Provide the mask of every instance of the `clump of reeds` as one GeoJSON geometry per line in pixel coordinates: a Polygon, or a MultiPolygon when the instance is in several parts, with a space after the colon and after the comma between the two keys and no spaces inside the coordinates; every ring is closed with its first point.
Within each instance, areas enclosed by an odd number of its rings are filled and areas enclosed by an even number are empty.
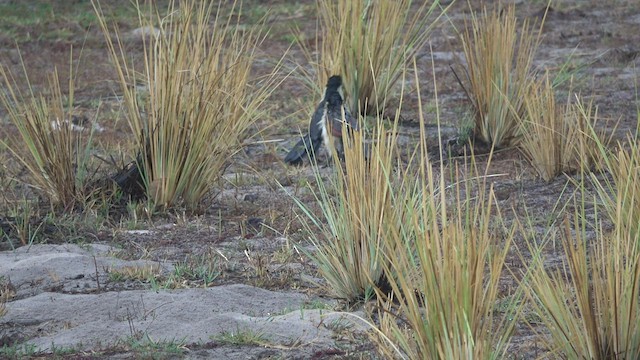
{"type": "Polygon", "coordinates": [[[557,103],[554,88],[547,74],[535,83],[524,99],[524,113],[520,123],[522,136],[520,147],[533,166],[545,181],[550,181],[559,174],[594,169],[600,165],[602,157],[599,153],[597,143],[602,142],[606,145],[609,141],[602,131],[595,130],[598,120],[597,111],[592,102],[585,103],[577,95],[575,104],[569,101],[563,105],[557,103]]]}
{"type": "Polygon", "coordinates": [[[73,129],[74,91],[73,69],[71,65],[68,83],[68,92],[63,94],[57,68],[48,77],[47,86],[43,92],[37,94],[31,84],[25,64],[23,62],[24,80],[27,89],[24,93],[15,77],[0,65],[0,75],[4,88],[0,93],[0,102],[8,112],[10,122],[18,130],[18,139],[13,141],[8,138],[2,142],[28,171],[30,177],[26,182],[47,198],[54,209],[61,210],[71,210],[77,204],[84,202],[84,191],[88,177],[87,164],[89,153],[90,136],[83,140],[83,135],[73,129]]]}
{"type": "Polygon", "coordinates": [[[351,113],[373,114],[382,111],[393,88],[409,62],[426,43],[439,18],[445,13],[446,8],[441,7],[439,1],[423,1],[417,6],[410,0],[384,1],[352,0],[338,0],[334,1],[318,1],[319,24],[316,36],[316,51],[314,55],[306,48],[307,58],[314,68],[315,74],[309,74],[310,82],[321,88],[332,74],[342,74],[345,85],[345,90],[351,96],[347,102],[351,113]]]}
{"type": "MultiPolygon", "coordinates": [[[[132,177],[141,179],[143,190],[154,205],[165,209],[182,203],[189,208],[195,208],[220,178],[231,157],[243,148],[249,129],[257,120],[260,106],[274,89],[274,74],[264,77],[260,83],[251,79],[252,66],[257,57],[257,48],[263,38],[258,26],[247,31],[233,20],[236,11],[231,11],[227,17],[222,17],[220,9],[222,2],[188,1],[170,1],[166,16],[162,17],[157,9],[146,14],[139,10],[140,26],[157,26],[158,34],[144,41],[143,69],[136,69],[128,60],[125,46],[117,40],[119,34],[112,35],[97,1],[94,3],[107,43],[110,56],[115,65],[131,130],[136,137],[137,157],[134,172],[132,167],[127,168],[132,177]],[[130,84],[145,84],[144,90],[130,84]]],[[[233,1],[232,8],[239,11],[240,5],[233,1]]]]}
{"type": "Polygon", "coordinates": [[[507,6],[499,11],[495,10],[489,11],[485,9],[481,17],[473,13],[471,23],[462,35],[463,50],[466,62],[464,75],[461,80],[471,102],[475,115],[475,133],[476,138],[496,148],[509,147],[517,144],[522,136],[519,120],[525,115],[525,100],[535,82],[533,67],[533,59],[539,44],[543,21],[538,32],[534,32],[529,20],[524,20],[519,27],[514,6],[507,6]]]}

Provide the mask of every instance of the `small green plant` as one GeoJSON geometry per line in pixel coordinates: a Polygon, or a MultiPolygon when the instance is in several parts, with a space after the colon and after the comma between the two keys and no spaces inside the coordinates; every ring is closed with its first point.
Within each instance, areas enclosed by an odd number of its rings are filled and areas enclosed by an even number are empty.
{"type": "Polygon", "coordinates": [[[168,359],[183,355],[188,350],[185,346],[185,339],[157,341],[152,339],[147,333],[140,337],[132,336],[124,340],[124,348],[134,353],[136,358],[168,359]]]}
{"type": "Polygon", "coordinates": [[[14,345],[3,345],[0,349],[0,354],[3,358],[14,359],[19,359],[32,357],[37,355],[40,353],[35,345],[29,344],[18,344],[14,345]]]}
{"type": "MultiPolygon", "coordinates": [[[[23,245],[30,245],[34,243],[42,226],[42,221],[36,227],[33,220],[37,218],[36,210],[33,207],[32,201],[23,198],[18,204],[14,204],[11,210],[12,220],[11,225],[22,246],[23,245]]],[[[14,246],[10,238],[7,235],[7,238],[11,244],[12,248],[14,246]]]]}
{"type": "Polygon", "coordinates": [[[241,329],[238,327],[235,332],[233,331],[223,331],[216,335],[211,337],[213,340],[223,344],[240,346],[241,345],[262,345],[266,343],[266,339],[263,333],[253,330],[249,328],[241,329]]]}
{"type": "Polygon", "coordinates": [[[497,148],[516,145],[521,139],[521,129],[518,119],[523,118],[525,111],[524,99],[530,92],[535,80],[533,73],[533,58],[539,44],[543,21],[537,34],[533,33],[529,20],[525,20],[519,30],[514,6],[510,5],[500,11],[496,10],[489,12],[485,9],[481,15],[473,13],[471,23],[462,35],[463,50],[466,62],[465,75],[461,80],[473,107],[475,118],[475,136],[482,141],[497,148]]]}
{"type": "Polygon", "coordinates": [[[161,274],[161,270],[159,266],[155,265],[147,265],[143,266],[125,266],[120,268],[110,269],[108,271],[108,277],[110,281],[116,282],[120,282],[132,280],[141,281],[150,281],[150,279],[159,277],[161,274]]]}
{"type": "Polygon", "coordinates": [[[202,256],[191,256],[182,261],[176,263],[172,272],[168,274],[163,274],[162,268],[158,265],[153,264],[138,266],[126,266],[108,270],[108,277],[110,281],[117,282],[130,281],[132,280],[150,284],[151,288],[155,290],[166,289],[203,287],[209,287],[218,277],[221,273],[221,266],[218,261],[217,255],[206,254],[202,256]]]}
{"type": "Polygon", "coordinates": [[[174,265],[174,269],[173,276],[177,279],[191,283],[202,284],[202,286],[207,287],[211,285],[221,274],[221,268],[216,255],[204,255],[206,256],[192,257],[187,259],[174,265]]]}

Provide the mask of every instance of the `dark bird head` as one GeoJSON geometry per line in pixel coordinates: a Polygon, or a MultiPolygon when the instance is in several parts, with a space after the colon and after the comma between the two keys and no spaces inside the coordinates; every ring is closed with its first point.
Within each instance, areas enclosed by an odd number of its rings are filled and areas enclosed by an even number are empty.
{"type": "Polygon", "coordinates": [[[331,105],[335,105],[339,106],[343,104],[342,87],[342,77],[338,75],[334,75],[329,78],[326,86],[325,95],[325,100],[331,105]]]}
{"type": "Polygon", "coordinates": [[[330,89],[336,90],[340,87],[342,86],[342,80],[340,75],[334,75],[329,78],[326,86],[328,91],[330,89]]]}

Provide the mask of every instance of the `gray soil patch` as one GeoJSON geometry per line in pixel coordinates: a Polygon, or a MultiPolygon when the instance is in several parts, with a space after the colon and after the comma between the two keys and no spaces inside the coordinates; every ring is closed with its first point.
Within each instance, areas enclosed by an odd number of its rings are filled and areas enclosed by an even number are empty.
{"type": "MultiPolygon", "coordinates": [[[[0,253],[0,276],[10,280],[18,300],[7,303],[7,313],[0,323],[0,343],[33,345],[37,351],[49,352],[57,348],[72,348],[78,351],[113,348],[130,339],[151,339],[155,342],[175,342],[179,344],[201,346],[220,343],[212,349],[200,349],[195,356],[232,356],[228,352],[238,351],[237,347],[224,347],[224,336],[230,339],[246,334],[254,334],[262,346],[257,349],[256,357],[262,357],[266,348],[275,353],[295,349],[308,355],[336,348],[334,328],[337,323],[348,324],[350,320],[337,313],[321,309],[308,309],[309,297],[301,293],[291,292],[276,292],[241,284],[226,285],[203,289],[101,291],[95,280],[98,263],[98,277],[102,276],[102,266],[120,267],[153,263],[146,261],[126,261],[105,255],[113,251],[112,247],[92,244],[82,247],[75,245],[37,245],[0,253]],[[59,292],[51,292],[50,288],[56,288],[59,292]]],[[[317,303],[316,308],[326,304],[317,303]]]]}

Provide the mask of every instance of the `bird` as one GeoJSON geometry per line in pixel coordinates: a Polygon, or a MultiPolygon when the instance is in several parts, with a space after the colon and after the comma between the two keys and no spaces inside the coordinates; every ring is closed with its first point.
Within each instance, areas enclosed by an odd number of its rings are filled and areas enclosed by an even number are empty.
{"type": "Polygon", "coordinates": [[[323,98],[312,115],[308,133],[302,137],[288,153],[284,159],[284,162],[291,165],[299,165],[303,163],[303,158],[307,156],[311,159],[315,159],[315,156],[323,145],[327,151],[331,151],[331,143],[335,148],[340,159],[344,159],[344,148],[342,136],[342,129],[343,123],[347,125],[349,131],[358,130],[358,122],[356,118],[351,115],[344,102],[342,84],[343,86],[341,75],[333,75],[328,80],[323,98]]]}

